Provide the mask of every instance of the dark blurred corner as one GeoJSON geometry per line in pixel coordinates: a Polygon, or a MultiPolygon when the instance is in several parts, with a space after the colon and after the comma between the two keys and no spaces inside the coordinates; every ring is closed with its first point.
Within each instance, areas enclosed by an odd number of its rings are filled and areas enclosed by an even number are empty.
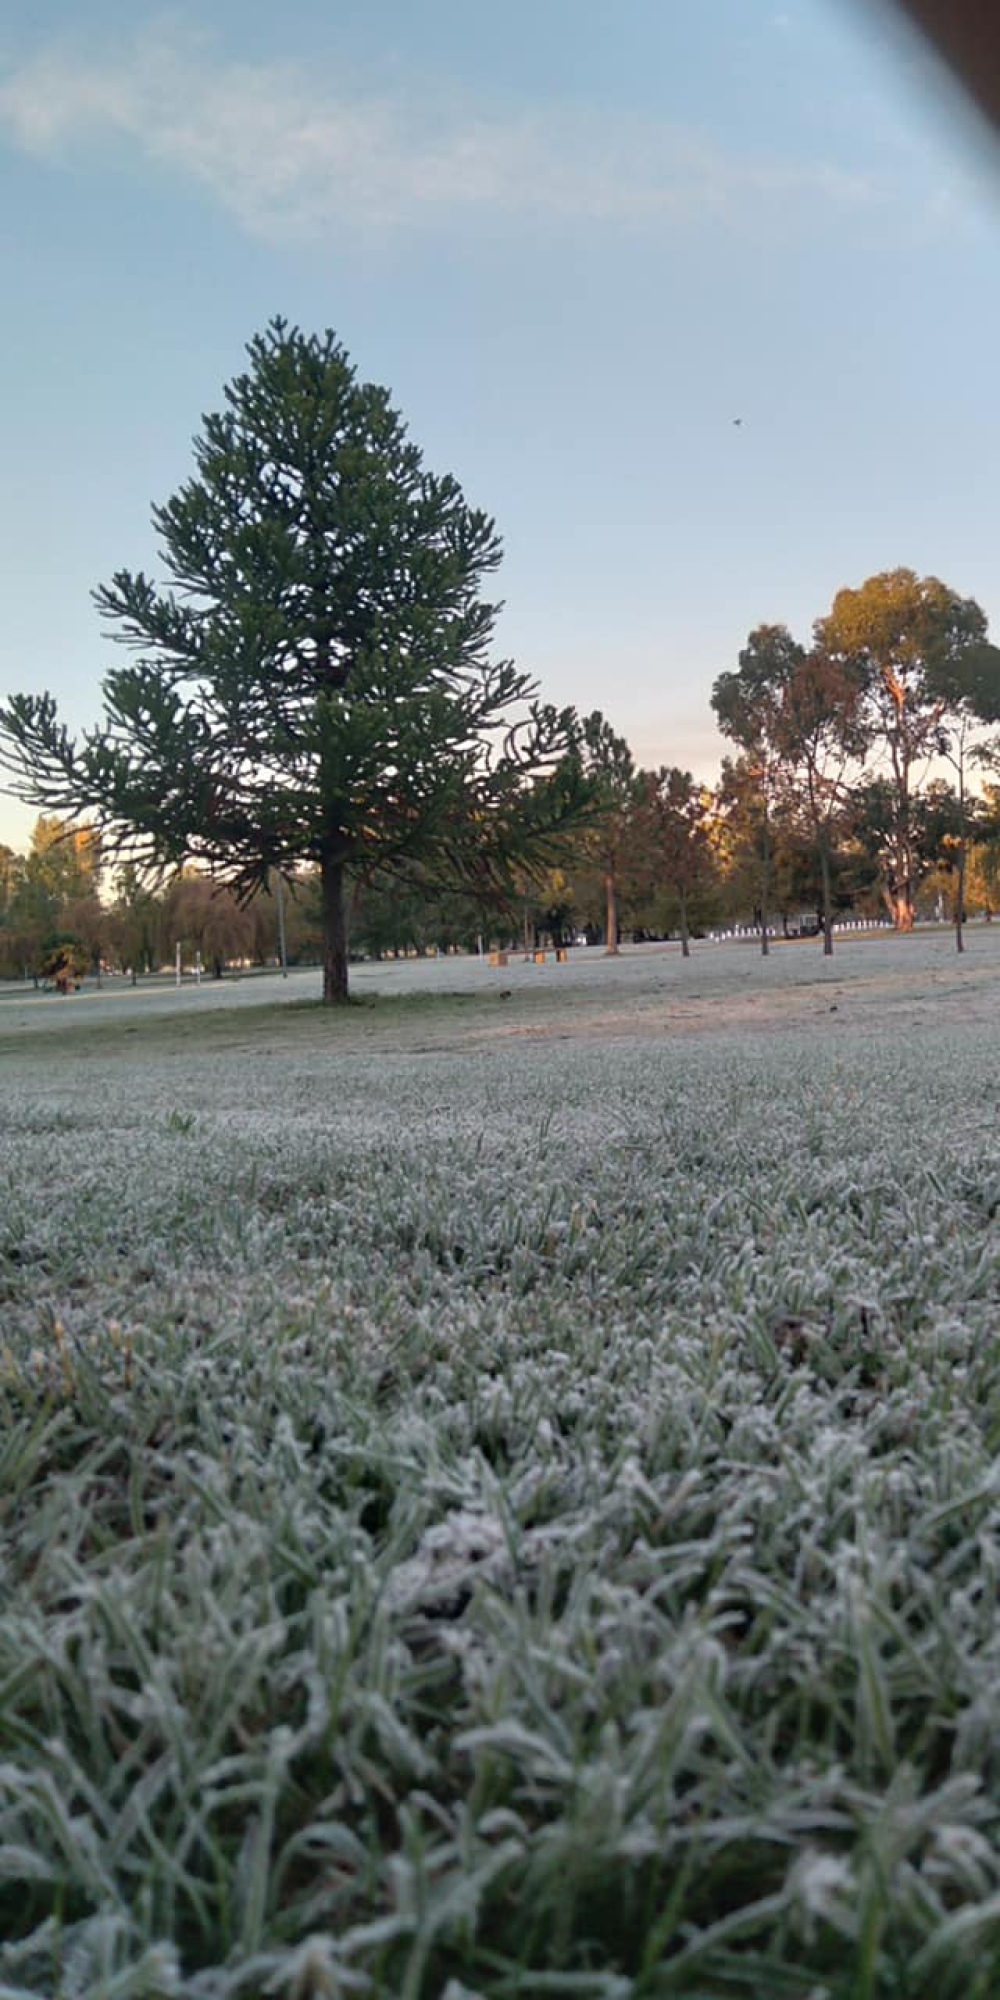
{"type": "Polygon", "coordinates": [[[988,134],[994,154],[994,167],[1000,150],[1000,0],[852,0],[855,18],[868,21],[882,37],[886,29],[897,37],[908,67],[915,67],[925,87],[954,115],[957,109],[966,113],[967,137],[981,143],[988,134]]]}

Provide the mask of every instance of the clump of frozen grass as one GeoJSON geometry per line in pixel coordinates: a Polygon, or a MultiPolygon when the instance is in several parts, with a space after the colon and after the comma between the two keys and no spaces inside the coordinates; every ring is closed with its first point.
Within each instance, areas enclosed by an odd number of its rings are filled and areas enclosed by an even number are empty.
{"type": "Polygon", "coordinates": [[[1000,1379],[994,1334],[1000,1273],[992,1040],[958,1021],[951,1029],[804,1039],[536,1043],[411,1051],[324,1050],[290,1029],[278,1063],[186,1046],[184,1066],[110,1050],[83,1077],[68,1045],[21,1065],[0,1157],[0,1509],[0,1995],[399,1995],[821,1995],[846,2000],[992,1995],[1000,1986],[1000,1761],[997,1754],[1000,1379]],[[51,1122],[64,1087],[79,1137],[51,1122]]]}

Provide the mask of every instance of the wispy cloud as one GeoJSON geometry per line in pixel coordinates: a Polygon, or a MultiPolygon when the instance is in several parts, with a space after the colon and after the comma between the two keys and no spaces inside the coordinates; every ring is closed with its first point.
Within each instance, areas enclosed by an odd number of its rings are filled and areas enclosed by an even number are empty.
{"type": "Polygon", "coordinates": [[[577,107],[539,107],[516,116],[476,114],[444,99],[416,108],[399,97],[368,95],[291,64],[249,64],[226,61],[213,43],[162,29],[144,34],[125,52],[83,50],[65,44],[39,49],[0,77],[0,125],[16,148],[45,157],[75,157],[80,146],[117,140],[151,161],[202,185],[253,235],[267,239],[318,235],[336,226],[391,227],[471,213],[647,223],[699,214],[736,214],[754,202],[774,208],[805,198],[846,207],[866,202],[874,193],[867,178],[832,164],[735,157],[705,137],[661,125],[592,116],[577,107]]]}

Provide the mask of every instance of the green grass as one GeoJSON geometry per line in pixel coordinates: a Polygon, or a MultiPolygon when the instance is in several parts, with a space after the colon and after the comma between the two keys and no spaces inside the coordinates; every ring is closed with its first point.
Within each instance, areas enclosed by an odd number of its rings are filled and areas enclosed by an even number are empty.
{"type": "MultiPolygon", "coordinates": [[[[362,989],[342,1008],[328,1008],[312,995],[281,1000],[240,993],[241,1006],[228,1012],[223,1004],[200,1012],[200,998],[188,987],[176,1012],[146,1006],[147,992],[111,992],[106,1010],[97,994],[88,995],[87,1012],[70,1013],[74,1000],[22,1005],[15,1022],[0,1005],[0,1064],[22,1064],[66,1043],[80,1062],[127,1052],[132,1061],[211,1052],[253,1057],[263,1048],[271,1058],[279,1045],[282,1058],[290,1051],[350,1049],[360,1053],[395,1045],[402,1033],[412,1048],[415,1034],[432,1037],[432,1045],[446,1045],[452,1032],[489,1038],[496,1025],[507,1025],[509,989],[493,985],[478,991],[397,992],[362,989]],[[63,1007],[63,1018],[53,1021],[51,1007],[63,1007]]],[[[520,995],[517,1013],[522,1022],[544,1027],[560,997],[545,989],[520,995]]]]}
{"type": "Polygon", "coordinates": [[[334,1024],[293,1006],[175,1020],[11,1034],[0,1179],[0,1997],[220,1996],[615,1996],[615,2000],[990,2000],[1000,1988],[1000,1760],[996,1728],[1000,1554],[1000,1178],[994,1036],[960,987],[933,1011],[903,987],[854,1024],[842,1014],[739,1034],[708,999],[697,1035],[650,1031],[647,992],[613,1038],[600,1031],[607,991],[567,1000],[561,1040],[530,998],[380,1003],[334,1024]]]}

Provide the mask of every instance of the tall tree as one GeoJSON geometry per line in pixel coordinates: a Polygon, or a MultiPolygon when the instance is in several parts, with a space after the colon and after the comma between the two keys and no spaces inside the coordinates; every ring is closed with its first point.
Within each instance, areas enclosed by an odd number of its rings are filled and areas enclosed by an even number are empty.
{"type": "Polygon", "coordinates": [[[950,861],[955,880],[953,919],[956,951],[964,951],[965,879],[970,838],[975,834],[978,810],[969,800],[969,765],[994,763],[998,754],[996,740],[985,737],[984,726],[1000,724],[1000,652],[984,640],[978,644],[973,643],[931,661],[930,686],[944,706],[937,748],[954,773],[955,824],[950,843],[950,861]]]}
{"type": "Polygon", "coordinates": [[[774,737],[786,793],[786,808],[802,820],[819,866],[823,955],[833,955],[833,856],[837,838],[847,832],[850,821],[849,771],[863,756],[866,738],[861,713],[862,678],[849,662],[830,657],[817,647],[807,652],[795,647],[779,688],[774,737]]]}
{"type": "Polygon", "coordinates": [[[122,969],[130,972],[132,984],[137,984],[139,974],[153,972],[162,943],[163,900],[133,863],[125,863],[117,873],[115,881],[115,896],[110,913],[114,940],[122,969]]]}
{"type": "Polygon", "coordinates": [[[711,701],[722,733],[738,746],[739,756],[723,773],[730,809],[737,804],[756,859],[756,915],[759,920],[762,955],[769,954],[769,908],[773,862],[772,823],[777,796],[781,763],[781,691],[803,657],[803,650],[784,626],[764,626],[749,633],[746,647],[740,652],[738,669],[720,674],[713,686],[711,701]]]}
{"type": "Polygon", "coordinates": [[[73,826],[70,820],[42,813],[36,821],[31,836],[28,865],[33,878],[59,904],[99,894],[102,859],[100,841],[94,826],[73,826]]]}
{"type": "Polygon", "coordinates": [[[444,854],[452,870],[498,868],[524,841],[536,848],[567,808],[567,766],[549,792],[540,782],[568,748],[569,716],[537,703],[531,678],[489,654],[499,607],[482,599],[479,590],[501,561],[494,521],[467,505],[455,478],[430,474],[383,387],[362,383],[334,334],[307,336],[278,318],[248,345],[249,367],[226,388],[224,411],[207,416],[194,447],[195,475],[153,515],[167,585],[124,569],[94,595],[110,632],[137,656],[104,677],[104,721],[75,742],[49,696],[14,695],[0,710],[0,751],[22,795],[51,810],[93,813],[120,854],[149,853],[170,866],[196,858],[247,895],[273,871],[313,863],[322,887],[325,1000],[343,1001],[348,992],[347,872],[444,854]]]}
{"type": "Polygon", "coordinates": [[[634,761],[627,741],[616,733],[600,711],[594,711],[580,721],[576,754],[581,764],[588,806],[590,828],[588,842],[601,874],[604,892],[606,953],[613,956],[619,952],[619,880],[632,805],[636,795],[636,775],[634,761]]]}
{"type": "Polygon", "coordinates": [[[713,878],[714,866],[710,840],[711,797],[689,774],[677,767],[661,767],[658,771],[639,773],[637,798],[631,821],[631,841],[636,850],[638,868],[653,890],[666,887],[677,900],[682,957],[690,957],[690,920],[692,899],[713,878]]]}
{"type": "Polygon", "coordinates": [[[986,783],[978,808],[975,838],[966,855],[966,892],[970,902],[975,898],[989,922],[1000,909],[1000,789],[994,784],[986,783]]]}
{"type": "Polygon", "coordinates": [[[731,916],[743,921],[748,911],[761,938],[762,956],[768,956],[772,890],[775,867],[775,825],[774,802],[763,785],[761,764],[755,756],[744,754],[735,758],[723,757],[710,836],[714,855],[723,885],[725,902],[731,916]]]}
{"type": "Polygon", "coordinates": [[[194,953],[210,968],[214,978],[221,979],[228,961],[247,958],[253,948],[254,921],[250,905],[240,901],[222,885],[216,884],[192,870],[185,870],[170,886],[164,901],[162,920],[164,934],[189,952],[194,953]]]}
{"type": "Polygon", "coordinates": [[[36,980],[62,945],[84,947],[81,966],[92,962],[94,942],[99,938],[102,910],[98,895],[101,867],[100,843],[92,827],[74,827],[66,820],[41,814],[33,828],[29,851],[13,870],[6,919],[6,958],[25,973],[32,972],[36,980]]]}
{"type": "Polygon", "coordinates": [[[976,662],[983,663],[986,634],[986,617],[975,600],[962,598],[935,577],[920,578],[911,570],[902,568],[871,577],[861,588],[840,590],[829,615],[816,624],[816,643],[823,655],[862,675],[862,709],[870,749],[877,757],[892,808],[885,839],[889,902],[897,929],[912,930],[919,862],[917,801],[948,741],[948,722],[963,684],[976,685],[976,662]]]}
{"type": "Polygon", "coordinates": [[[23,858],[7,845],[0,842],[0,924],[4,923],[23,865],[23,858]]]}

